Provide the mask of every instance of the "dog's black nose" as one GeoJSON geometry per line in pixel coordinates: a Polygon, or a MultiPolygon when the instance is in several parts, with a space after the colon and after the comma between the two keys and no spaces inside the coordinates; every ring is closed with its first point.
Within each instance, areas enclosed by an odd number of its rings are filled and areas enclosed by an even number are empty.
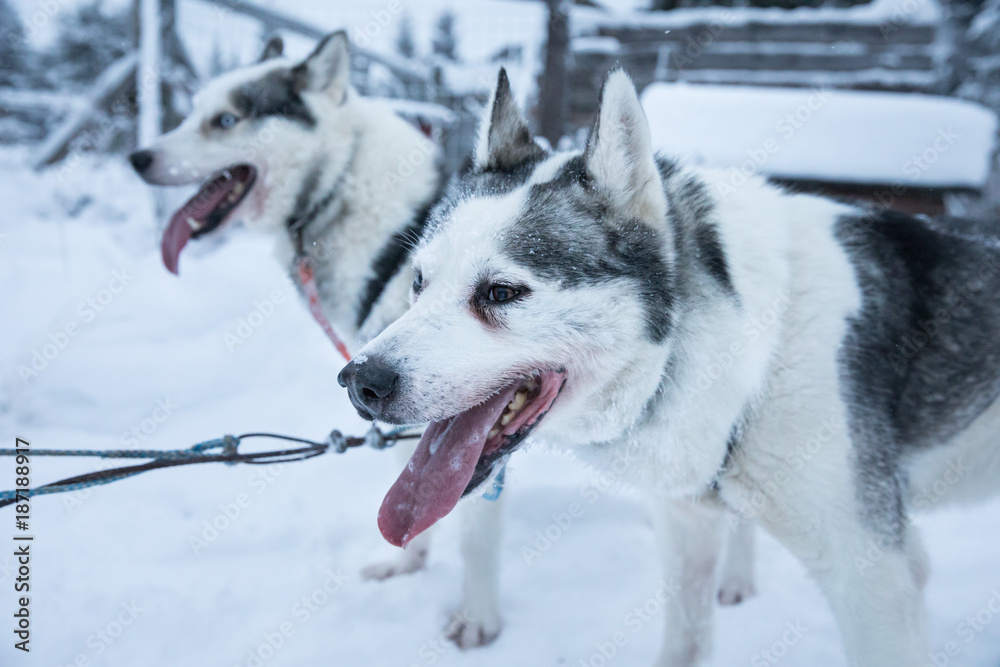
{"type": "Polygon", "coordinates": [[[361,417],[370,420],[381,417],[387,404],[391,401],[400,376],[385,363],[375,358],[371,358],[359,363],[352,360],[338,375],[339,384],[348,389],[350,399],[361,417]]]}
{"type": "Polygon", "coordinates": [[[142,174],[147,170],[154,160],[154,155],[152,151],[148,150],[139,150],[130,154],[129,161],[137,173],[142,174]]]}

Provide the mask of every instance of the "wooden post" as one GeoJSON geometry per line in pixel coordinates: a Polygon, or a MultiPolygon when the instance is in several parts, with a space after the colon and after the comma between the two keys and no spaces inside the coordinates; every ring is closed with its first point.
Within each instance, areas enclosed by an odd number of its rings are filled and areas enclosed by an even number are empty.
{"type": "Polygon", "coordinates": [[[548,7],[548,33],[545,57],[545,66],[539,91],[538,112],[538,124],[539,134],[547,139],[552,146],[556,147],[565,130],[565,99],[567,72],[567,56],[569,44],[569,21],[568,12],[563,0],[545,0],[548,7]]]}
{"type": "Polygon", "coordinates": [[[161,0],[139,0],[140,5],[139,18],[139,63],[136,80],[138,107],[137,146],[148,146],[162,131],[161,111],[162,100],[160,83],[161,75],[162,42],[161,21],[161,0]]]}

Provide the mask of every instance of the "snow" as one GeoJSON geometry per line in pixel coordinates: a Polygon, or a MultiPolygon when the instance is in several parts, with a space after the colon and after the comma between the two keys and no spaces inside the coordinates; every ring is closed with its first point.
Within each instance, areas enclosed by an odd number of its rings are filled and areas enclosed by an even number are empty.
{"type": "MultiPolygon", "coordinates": [[[[419,58],[429,54],[436,24],[443,12],[452,11],[456,16],[457,52],[459,59],[472,65],[472,71],[466,75],[461,67],[444,62],[449,87],[455,90],[478,90],[483,88],[481,70],[488,70],[485,79],[493,85],[499,63],[489,63],[492,56],[505,47],[512,46],[522,49],[521,66],[507,64],[513,89],[520,96],[529,96],[535,91],[546,35],[546,12],[543,4],[522,2],[518,0],[477,0],[473,12],[460,0],[422,0],[413,3],[382,0],[357,0],[350,3],[338,3],[336,11],[331,11],[329,3],[322,0],[297,0],[293,3],[274,0],[254,0],[260,5],[331,32],[338,29],[345,29],[353,43],[388,57],[396,57],[395,42],[403,15],[410,19],[419,58]]],[[[214,43],[221,44],[223,54],[239,63],[251,62],[258,57],[262,45],[259,22],[199,0],[179,0],[178,21],[181,33],[194,61],[201,71],[207,71],[214,43]]],[[[287,55],[294,58],[305,57],[315,45],[314,40],[284,32],[287,55]]],[[[490,90],[488,85],[483,94],[484,99],[490,90]]]]}
{"type": "Polygon", "coordinates": [[[997,131],[997,117],[988,109],[966,101],[928,95],[826,90],[655,83],[643,90],[642,103],[650,121],[653,146],[659,151],[711,167],[738,168],[770,176],[849,183],[894,184],[928,187],[982,187],[987,179],[991,151],[997,131]]]}
{"type": "Polygon", "coordinates": [[[602,0],[603,10],[578,10],[586,25],[595,20],[606,26],[610,25],[670,29],[705,23],[729,26],[757,23],[810,24],[823,23],[848,23],[860,25],[934,25],[942,21],[943,11],[937,0],[874,0],[870,3],[846,8],[823,8],[801,7],[790,10],[778,8],[759,8],[705,7],[653,12],[637,11],[649,6],[650,2],[642,0],[602,0]]]}
{"type": "MultiPolygon", "coordinates": [[[[360,568],[394,553],[376,529],[376,511],[400,467],[394,455],[363,449],[292,464],[262,467],[210,465],[156,472],[81,493],[32,501],[32,651],[29,658],[13,649],[8,629],[0,647],[0,666],[91,665],[103,667],[326,667],[330,665],[415,666],[597,665],[617,632],[627,639],[608,664],[652,665],[659,649],[662,618],[655,599],[661,581],[652,531],[637,499],[623,488],[595,494],[596,473],[569,457],[531,449],[514,457],[507,474],[501,596],[505,628],[494,646],[464,653],[445,640],[442,629],[461,598],[458,521],[443,520],[426,571],[378,583],[360,580],[360,568]],[[647,623],[633,611],[653,608],[647,623]],[[567,518],[574,502],[583,510],[567,518]]],[[[334,379],[342,363],[273,258],[270,241],[238,228],[225,230],[220,240],[190,244],[179,280],[160,265],[152,195],[121,160],[86,159],[38,174],[26,169],[24,151],[0,151],[0,277],[4,282],[5,327],[0,328],[0,430],[11,447],[14,434],[28,438],[34,448],[124,448],[134,438],[145,448],[178,448],[226,434],[267,429],[321,440],[333,427],[354,435],[367,431],[334,379]],[[230,353],[225,339],[277,289],[285,296],[230,353]],[[16,367],[31,364],[34,350],[54,354],[37,376],[22,382],[16,367]],[[61,340],[71,323],[77,333],[61,340]]],[[[1000,660],[1000,624],[988,610],[983,628],[967,641],[959,623],[988,605],[1000,589],[999,500],[970,510],[952,510],[919,519],[934,566],[928,589],[932,646],[938,651],[954,640],[961,653],[947,662],[954,667],[994,667],[1000,660]]],[[[805,631],[780,662],[785,667],[843,667],[836,630],[821,595],[796,561],[770,538],[761,538],[756,598],[718,613],[713,667],[751,664],[784,635],[789,622],[805,631]]],[[[88,460],[34,460],[31,478],[38,484],[95,468],[88,460]]],[[[0,614],[13,613],[10,548],[0,549],[0,614]]],[[[0,541],[14,533],[12,512],[0,510],[0,541]]],[[[14,484],[10,459],[0,460],[0,489],[14,484]]]]}

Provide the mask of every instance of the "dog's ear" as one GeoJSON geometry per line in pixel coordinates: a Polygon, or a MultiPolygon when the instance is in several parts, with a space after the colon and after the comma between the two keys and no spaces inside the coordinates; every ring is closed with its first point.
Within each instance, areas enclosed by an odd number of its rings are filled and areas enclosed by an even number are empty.
{"type": "Polygon", "coordinates": [[[283,41],[281,37],[277,35],[275,35],[268,40],[263,50],[258,62],[264,62],[271,59],[281,57],[283,54],[283,41]]]}
{"type": "Polygon", "coordinates": [[[343,100],[349,81],[350,67],[349,42],[345,31],[338,31],[324,37],[309,56],[292,70],[296,86],[299,91],[325,92],[338,103],[343,100]]]}
{"type": "Polygon", "coordinates": [[[602,89],[599,110],[584,153],[587,173],[599,190],[609,198],[611,205],[629,217],[659,221],[666,215],[667,205],[662,183],[652,150],[647,120],[638,98],[633,82],[624,70],[618,67],[609,73],[602,89]]]}
{"type": "Polygon", "coordinates": [[[481,124],[475,155],[474,167],[477,171],[492,170],[505,171],[513,168],[527,160],[544,156],[544,150],[536,144],[516,102],[513,98],[505,69],[501,68],[498,75],[497,86],[486,108],[486,114],[481,124]]]}

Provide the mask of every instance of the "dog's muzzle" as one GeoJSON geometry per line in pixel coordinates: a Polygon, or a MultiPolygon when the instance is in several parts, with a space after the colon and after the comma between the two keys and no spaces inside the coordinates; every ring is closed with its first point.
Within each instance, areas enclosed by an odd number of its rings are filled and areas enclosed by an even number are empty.
{"type": "Polygon", "coordinates": [[[376,359],[371,358],[359,363],[353,360],[338,375],[339,384],[348,389],[350,400],[362,418],[369,420],[381,418],[387,407],[394,397],[399,378],[398,374],[384,363],[376,359]]]}

